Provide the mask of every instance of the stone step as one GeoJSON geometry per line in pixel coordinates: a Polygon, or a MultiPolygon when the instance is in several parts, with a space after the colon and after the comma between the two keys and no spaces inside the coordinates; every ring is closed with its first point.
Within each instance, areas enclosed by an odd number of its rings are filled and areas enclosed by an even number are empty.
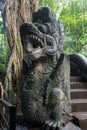
{"type": "Polygon", "coordinates": [[[87,112],[74,112],[73,115],[73,122],[83,130],[87,130],[87,112]]]}
{"type": "Polygon", "coordinates": [[[70,122],[61,130],[83,130],[81,129],[77,126],[71,122],[70,122]]]}
{"type": "Polygon", "coordinates": [[[71,91],[70,89],[71,97],[72,108],[73,116],[73,123],[79,127],[83,130],[87,130],[87,83],[86,83],[87,81],[83,80],[81,77],[72,77],[70,78],[71,84],[70,82],[71,91]]]}
{"type": "Polygon", "coordinates": [[[82,82],[84,80],[79,76],[71,76],[70,78],[70,82],[82,82]]]}
{"type": "Polygon", "coordinates": [[[71,99],[76,99],[83,98],[87,98],[87,89],[71,89],[71,99]]]}
{"type": "Polygon", "coordinates": [[[81,82],[71,82],[70,85],[71,89],[78,89],[83,88],[87,89],[87,83],[81,82]]]}
{"type": "Polygon", "coordinates": [[[79,112],[83,111],[86,112],[87,110],[87,98],[83,99],[71,99],[72,107],[72,112],[79,112]]]}

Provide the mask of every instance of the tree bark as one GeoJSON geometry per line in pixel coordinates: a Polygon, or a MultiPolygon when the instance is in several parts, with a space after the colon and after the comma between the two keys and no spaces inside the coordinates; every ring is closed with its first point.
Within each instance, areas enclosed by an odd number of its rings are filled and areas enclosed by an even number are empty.
{"type": "Polygon", "coordinates": [[[7,100],[12,103],[16,103],[18,102],[20,98],[20,94],[22,81],[22,66],[23,52],[21,43],[19,30],[20,26],[23,22],[28,22],[26,21],[32,22],[32,13],[36,11],[38,7],[38,0],[7,0],[6,3],[3,13],[2,13],[4,17],[3,18],[6,31],[7,38],[9,46],[10,54],[10,56],[8,64],[6,76],[5,81],[5,88],[7,93],[6,96],[7,100]]]}

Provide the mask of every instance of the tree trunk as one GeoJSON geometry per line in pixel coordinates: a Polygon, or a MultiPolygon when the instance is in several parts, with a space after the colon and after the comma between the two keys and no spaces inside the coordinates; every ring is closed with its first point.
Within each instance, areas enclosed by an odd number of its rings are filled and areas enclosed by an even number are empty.
{"type": "Polygon", "coordinates": [[[32,13],[36,11],[38,7],[38,0],[7,0],[5,6],[4,11],[2,13],[3,18],[6,31],[7,38],[9,46],[10,54],[9,62],[8,64],[6,76],[5,81],[5,86],[7,94],[6,98],[12,103],[17,103],[17,100],[18,102],[20,98],[20,94],[22,79],[22,64],[23,54],[22,47],[21,43],[19,30],[20,26],[23,22],[30,21],[31,23],[32,19],[32,13]]]}

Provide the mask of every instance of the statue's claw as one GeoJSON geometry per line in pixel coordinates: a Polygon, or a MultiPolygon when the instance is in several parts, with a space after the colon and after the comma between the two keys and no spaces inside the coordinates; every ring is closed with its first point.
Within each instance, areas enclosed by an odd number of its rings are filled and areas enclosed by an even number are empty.
{"type": "Polygon", "coordinates": [[[42,130],[60,130],[61,124],[60,122],[52,120],[47,120],[43,126],[42,130]]]}

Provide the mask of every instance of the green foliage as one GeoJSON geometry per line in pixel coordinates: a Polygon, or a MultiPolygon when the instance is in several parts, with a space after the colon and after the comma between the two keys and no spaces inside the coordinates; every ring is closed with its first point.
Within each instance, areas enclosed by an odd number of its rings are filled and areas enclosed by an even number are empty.
{"type": "Polygon", "coordinates": [[[0,70],[4,70],[5,70],[7,65],[8,56],[9,52],[8,54],[8,49],[6,37],[2,34],[0,34],[0,70]],[[4,69],[2,69],[2,68],[3,68],[4,69]]]}
{"type": "Polygon", "coordinates": [[[64,49],[66,53],[78,52],[83,54],[87,56],[87,54],[85,53],[87,50],[86,51],[87,47],[86,49],[87,43],[87,17],[86,19],[87,11],[86,12],[85,8],[87,4],[87,2],[85,0],[83,1],[84,3],[79,3],[79,2],[74,0],[74,1],[71,2],[68,6],[64,6],[60,16],[60,20],[63,22],[65,29],[65,40],[64,49]],[[84,6],[82,5],[84,4],[84,6]]]}
{"type": "Polygon", "coordinates": [[[3,23],[4,22],[0,21],[0,34],[1,34],[5,33],[3,31],[3,23]]]}
{"type": "Polygon", "coordinates": [[[0,34],[4,34],[4,30],[3,32],[4,28],[3,30],[3,24],[1,16],[1,12],[0,14],[0,34]]]}
{"type": "Polygon", "coordinates": [[[52,8],[56,13],[58,11],[59,5],[56,3],[58,3],[57,0],[39,0],[39,7],[46,6],[52,8]]]}
{"type": "Polygon", "coordinates": [[[64,49],[65,53],[79,52],[87,56],[86,51],[87,53],[87,0],[77,1],[79,0],[71,0],[70,3],[67,4],[67,2],[63,3],[62,4],[62,0],[61,3],[62,9],[60,9],[60,4],[59,6],[58,0],[39,0],[39,4],[40,8],[42,6],[46,6],[50,7],[57,13],[59,13],[59,20],[63,22],[65,30],[65,40],[64,49]]]}
{"type": "Polygon", "coordinates": [[[3,22],[0,14],[0,70],[3,71],[5,70],[7,65],[8,55],[9,54],[8,51],[8,46],[6,36],[4,34],[3,22]]]}

